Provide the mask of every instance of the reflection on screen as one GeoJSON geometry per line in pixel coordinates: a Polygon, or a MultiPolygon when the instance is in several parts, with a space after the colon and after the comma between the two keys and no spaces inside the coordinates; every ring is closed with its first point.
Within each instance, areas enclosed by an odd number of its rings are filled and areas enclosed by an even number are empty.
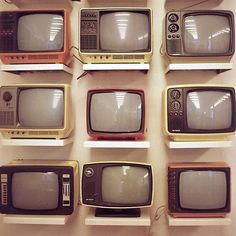
{"type": "Polygon", "coordinates": [[[203,53],[211,54],[218,53],[226,53],[229,51],[230,43],[230,37],[231,33],[229,21],[227,17],[216,15],[198,15],[194,16],[186,16],[184,19],[184,44],[186,53],[192,53],[196,54],[203,53]]]}
{"type": "Polygon", "coordinates": [[[232,122],[232,107],[231,94],[227,92],[219,91],[196,91],[187,93],[187,121],[188,127],[192,129],[209,130],[225,129],[230,127],[232,122]]]}
{"type": "Polygon", "coordinates": [[[139,167],[123,166],[113,166],[111,167],[104,167],[102,174],[102,198],[104,202],[116,204],[137,204],[141,205],[147,203],[149,199],[151,189],[150,176],[148,169],[139,167]]]}
{"type": "Polygon", "coordinates": [[[64,95],[63,90],[59,89],[41,88],[33,88],[31,89],[27,89],[21,90],[19,95],[18,114],[19,122],[21,126],[26,127],[52,127],[50,128],[57,127],[62,127],[64,120],[64,95]]]}
{"type": "Polygon", "coordinates": [[[55,173],[51,172],[21,172],[17,173],[14,173],[12,179],[12,203],[14,208],[30,210],[47,210],[56,209],[58,205],[59,192],[59,188],[58,177],[55,173]]]}
{"type": "Polygon", "coordinates": [[[149,23],[148,16],[144,14],[140,13],[130,12],[116,12],[112,13],[106,13],[101,16],[100,31],[100,41],[102,50],[108,50],[120,52],[126,52],[143,50],[147,50],[150,36],[149,29],[149,23]]]}
{"type": "Polygon", "coordinates": [[[142,101],[140,95],[138,94],[123,92],[110,92],[106,93],[97,93],[92,95],[91,103],[90,108],[90,118],[91,126],[92,130],[96,131],[105,132],[135,132],[139,131],[141,127],[142,117],[142,101]]]}
{"type": "Polygon", "coordinates": [[[19,50],[26,51],[59,51],[63,49],[63,20],[63,16],[55,14],[29,14],[21,17],[19,19],[17,37],[17,42],[19,50]]]}
{"type": "Polygon", "coordinates": [[[179,186],[179,190],[180,206],[187,209],[195,209],[199,210],[204,209],[219,209],[225,207],[226,203],[227,196],[227,185],[225,173],[221,171],[185,171],[180,174],[179,186]]]}

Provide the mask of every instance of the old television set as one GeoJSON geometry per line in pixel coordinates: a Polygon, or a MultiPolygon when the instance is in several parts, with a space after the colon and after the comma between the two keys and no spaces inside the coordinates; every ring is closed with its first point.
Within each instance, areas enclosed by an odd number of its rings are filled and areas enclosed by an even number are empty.
{"type": "Polygon", "coordinates": [[[180,141],[224,141],[228,140],[229,136],[235,133],[236,123],[236,113],[235,106],[236,108],[235,97],[235,88],[231,86],[221,84],[215,85],[199,84],[189,85],[168,86],[164,91],[163,103],[164,113],[164,130],[171,140],[180,141]]]}
{"type": "Polygon", "coordinates": [[[96,208],[95,212],[95,216],[140,216],[140,208],[151,206],[153,195],[153,187],[154,189],[152,168],[150,164],[129,162],[96,162],[92,163],[85,163],[83,166],[81,181],[81,200],[82,204],[96,208]]]}
{"type": "Polygon", "coordinates": [[[175,217],[224,217],[230,212],[231,198],[231,194],[230,167],[225,162],[196,162],[194,163],[187,162],[183,163],[168,163],[168,204],[169,214],[175,217]]]}
{"type": "Polygon", "coordinates": [[[234,17],[233,12],[224,10],[187,10],[185,11],[171,11],[166,14],[165,23],[165,46],[166,54],[171,62],[176,63],[186,62],[187,63],[201,63],[208,62],[206,63],[229,62],[235,50],[235,36],[234,17]]]}
{"type": "Polygon", "coordinates": [[[66,10],[60,9],[62,10],[27,10],[5,11],[0,12],[0,58],[4,64],[46,63],[58,63],[67,64],[69,57],[69,16],[66,10]]]}
{"type": "Polygon", "coordinates": [[[115,8],[110,7],[106,8],[91,8],[81,9],[80,14],[80,30],[79,34],[80,40],[80,56],[84,63],[146,63],[150,62],[152,53],[152,11],[148,8],[129,8],[125,7],[121,8],[115,8]]]}
{"type": "Polygon", "coordinates": [[[32,138],[62,139],[68,137],[73,129],[74,125],[72,110],[72,103],[71,99],[70,86],[66,84],[12,84],[10,85],[5,85],[0,87],[0,131],[5,138],[32,138]]]}
{"type": "Polygon", "coordinates": [[[1,182],[0,191],[0,213],[7,214],[18,214],[23,215],[27,214],[38,215],[68,215],[72,214],[78,204],[79,198],[78,194],[79,178],[79,169],[77,161],[35,160],[26,160],[15,160],[8,164],[0,167],[0,178],[1,182]]]}
{"type": "Polygon", "coordinates": [[[95,139],[130,139],[134,140],[143,138],[145,134],[145,106],[144,93],[142,90],[118,89],[100,89],[96,90],[89,90],[87,94],[87,131],[90,136],[95,139]]]}

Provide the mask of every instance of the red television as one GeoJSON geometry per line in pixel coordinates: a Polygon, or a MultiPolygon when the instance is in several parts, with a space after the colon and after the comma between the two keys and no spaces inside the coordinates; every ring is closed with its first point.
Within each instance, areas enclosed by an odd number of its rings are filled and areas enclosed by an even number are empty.
{"type": "Polygon", "coordinates": [[[132,140],[143,138],[145,131],[145,106],[144,93],[142,90],[108,89],[99,89],[97,90],[92,90],[88,91],[87,98],[87,131],[90,136],[95,139],[134,139],[132,140]]]}

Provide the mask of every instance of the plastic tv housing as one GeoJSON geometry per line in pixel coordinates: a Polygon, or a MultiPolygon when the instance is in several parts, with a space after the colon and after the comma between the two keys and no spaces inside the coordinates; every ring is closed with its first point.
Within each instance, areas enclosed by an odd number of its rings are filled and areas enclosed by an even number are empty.
{"type": "Polygon", "coordinates": [[[93,207],[96,207],[95,216],[125,216],[136,217],[140,216],[140,208],[151,206],[153,195],[153,187],[154,189],[152,168],[150,164],[129,162],[96,162],[92,163],[84,163],[81,178],[81,200],[82,204],[93,207]]]}
{"type": "Polygon", "coordinates": [[[5,85],[0,87],[0,131],[5,138],[26,138],[24,139],[33,138],[62,139],[68,137],[73,129],[74,125],[72,110],[72,103],[71,99],[70,86],[66,84],[12,84],[10,85],[5,85]]]}
{"type": "Polygon", "coordinates": [[[77,161],[36,160],[15,160],[8,164],[0,167],[1,186],[0,187],[0,212],[4,214],[31,215],[68,215],[72,214],[78,204],[79,198],[78,192],[79,180],[79,167],[77,161]]]}
{"type": "Polygon", "coordinates": [[[87,94],[87,131],[90,136],[94,139],[128,139],[133,140],[142,139],[145,134],[145,108],[144,91],[140,90],[122,89],[100,89],[96,90],[89,90],[87,94]]]}
{"type": "Polygon", "coordinates": [[[235,88],[231,86],[220,84],[215,85],[200,84],[186,85],[168,86],[163,93],[164,129],[165,134],[172,140],[177,141],[221,141],[228,140],[228,136],[235,134],[236,122],[236,113],[235,106],[236,108],[235,97],[235,88]]]}
{"type": "Polygon", "coordinates": [[[230,212],[231,198],[231,191],[230,168],[227,163],[221,162],[197,162],[195,163],[186,162],[182,163],[168,163],[168,204],[169,214],[174,217],[224,217],[230,212]]]}
{"type": "Polygon", "coordinates": [[[125,7],[121,8],[115,8],[109,7],[107,8],[85,8],[80,10],[80,30],[79,34],[80,40],[80,57],[84,63],[146,63],[150,62],[152,54],[152,11],[148,8],[139,8],[133,7],[129,8],[125,7]]]}
{"type": "Polygon", "coordinates": [[[69,17],[68,13],[65,9],[49,10],[43,9],[45,10],[26,10],[4,11],[0,12],[0,58],[4,64],[19,64],[32,63],[30,64],[39,63],[58,63],[67,64],[69,57],[69,17]]]}
{"type": "Polygon", "coordinates": [[[212,63],[229,62],[235,50],[235,34],[234,17],[233,12],[224,10],[188,10],[184,11],[171,11],[166,14],[165,23],[165,49],[168,60],[174,63],[212,63]]]}

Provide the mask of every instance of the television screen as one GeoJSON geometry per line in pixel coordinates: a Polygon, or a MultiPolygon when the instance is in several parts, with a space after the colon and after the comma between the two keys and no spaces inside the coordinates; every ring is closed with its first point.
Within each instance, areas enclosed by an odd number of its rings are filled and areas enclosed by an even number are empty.
{"type": "Polygon", "coordinates": [[[50,210],[58,208],[59,194],[59,187],[58,174],[51,172],[15,172],[12,177],[12,204],[14,208],[28,210],[50,210]]]}
{"type": "Polygon", "coordinates": [[[62,15],[41,13],[42,14],[27,14],[20,17],[18,23],[17,39],[18,49],[21,51],[31,52],[44,51],[63,51],[64,38],[63,33],[64,35],[64,24],[62,15]]]}
{"type": "Polygon", "coordinates": [[[186,14],[183,21],[183,25],[184,33],[183,31],[184,41],[184,49],[187,54],[221,54],[228,53],[230,49],[231,37],[231,27],[230,22],[228,16],[224,15],[219,15],[207,13],[208,14],[186,14]]]}
{"type": "Polygon", "coordinates": [[[101,15],[100,24],[100,44],[101,50],[107,51],[120,52],[145,51],[149,48],[150,34],[149,30],[150,26],[149,18],[147,14],[136,12],[122,11],[113,12],[105,13],[101,15]]]}
{"type": "Polygon", "coordinates": [[[151,190],[150,175],[149,170],[141,167],[131,166],[112,166],[110,167],[105,167],[102,172],[102,200],[107,203],[116,204],[133,205],[131,204],[138,205],[142,205],[148,202],[149,196],[151,190]]]}
{"type": "Polygon", "coordinates": [[[63,127],[64,117],[64,94],[63,89],[51,88],[29,88],[20,90],[18,102],[18,116],[19,122],[22,127],[42,127],[40,128],[47,127],[63,127]]]}
{"type": "Polygon", "coordinates": [[[227,202],[227,183],[226,176],[225,172],[221,171],[213,171],[207,170],[209,171],[200,170],[202,171],[192,170],[187,171],[180,172],[179,187],[179,195],[180,207],[185,209],[204,210],[213,210],[220,209],[225,207],[227,202]]]}
{"type": "Polygon", "coordinates": [[[193,91],[189,91],[187,94],[186,113],[187,111],[187,125],[189,129],[206,130],[212,131],[215,130],[222,130],[231,127],[233,116],[233,111],[232,107],[233,107],[232,101],[233,101],[231,93],[226,91],[205,91],[195,90],[193,91]]]}

